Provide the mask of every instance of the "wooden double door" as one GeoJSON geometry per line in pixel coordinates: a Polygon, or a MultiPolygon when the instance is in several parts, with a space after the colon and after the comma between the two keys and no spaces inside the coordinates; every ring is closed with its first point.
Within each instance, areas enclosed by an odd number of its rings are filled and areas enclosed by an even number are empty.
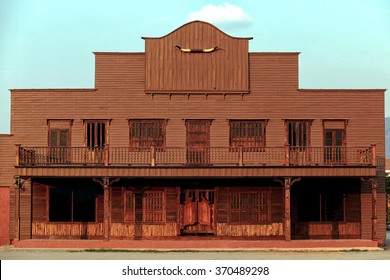
{"type": "Polygon", "coordinates": [[[181,226],[181,234],[214,234],[214,213],[215,197],[215,193],[213,189],[182,189],[180,198],[181,226]]]}

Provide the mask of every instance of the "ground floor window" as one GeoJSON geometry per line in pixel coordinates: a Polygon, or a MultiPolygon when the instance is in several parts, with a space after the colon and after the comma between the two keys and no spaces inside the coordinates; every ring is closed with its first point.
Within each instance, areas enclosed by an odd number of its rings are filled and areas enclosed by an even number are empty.
{"type": "Polygon", "coordinates": [[[245,223],[256,223],[269,222],[270,218],[269,209],[270,211],[269,202],[269,192],[240,192],[232,192],[230,198],[230,222],[245,223]]]}
{"type": "Polygon", "coordinates": [[[126,191],[124,197],[125,200],[124,204],[125,208],[124,218],[125,222],[135,222],[136,211],[136,207],[142,207],[142,221],[149,223],[160,223],[165,222],[165,199],[163,191],[148,191],[142,194],[142,205],[139,205],[141,201],[140,198],[137,202],[135,194],[131,191],[126,191]]]}
{"type": "Polygon", "coordinates": [[[49,188],[49,222],[95,222],[96,218],[96,192],[95,188],[85,187],[87,188],[65,188],[63,187],[59,188],[49,188]]]}
{"type": "Polygon", "coordinates": [[[339,221],[344,221],[345,198],[344,194],[340,192],[334,191],[318,190],[320,191],[302,193],[298,199],[298,221],[303,222],[316,222],[339,221]]]}

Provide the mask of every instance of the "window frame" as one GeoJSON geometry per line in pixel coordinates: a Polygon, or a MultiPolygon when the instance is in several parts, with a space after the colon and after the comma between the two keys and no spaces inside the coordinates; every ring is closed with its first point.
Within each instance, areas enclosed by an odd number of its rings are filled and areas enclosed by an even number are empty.
{"type": "Polygon", "coordinates": [[[285,120],[285,143],[291,147],[294,148],[301,148],[310,147],[311,145],[311,128],[313,120],[307,120],[303,119],[301,120],[285,120]],[[302,132],[301,129],[306,129],[302,132]],[[293,134],[290,133],[292,132],[293,134]]]}
{"type": "MultiPolygon", "coordinates": [[[[145,191],[142,196],[142,224],[164,224],[166,221],[166,198],[165,191],[161,190],[153,190],[149,191],[145,191]],[[160,202],[157,207],[152,203],[156,201],[160,202]],[[152,219],[148,219],[146,218],[148,214],[151,215],[152,219]],[[159,216],[162,219],[155,219],[159,216]],[[151,202],[152,204],[148,204],[151,202]],[[157,197],[160,196],[160,198],[157,197]]],[[[135,224],[136,220],[136,209],[137,205],[136,199],[134,191],[126,190],[123,196],[123,206],[124,212],[123,219],[125,223],[135,224]],[[131,204],[130,209],[127,205],[131,204]],[[129,200],[132,203],[128,203],[129,200]]]]}
{"type": "Polygon", "coordinates": [[[266,128],[268,121],[266,120],[235,120],[231,119],[233,120],[229,120],[229,143],[230,147],[236,147],[240,146],[247,147],[266,147],[266,128]],[[256,125],[260,129],[256,132],[256,125]],[[249,130],[253,129],[252,134],[249,130]]]}
{"type": "Polygon", "coordinates": [[[229,198],[229,223],[234,224],[267,224],[271,223],[271,191],[267,190],[257,191],[234,190],[236,191],[230,191],[229,198]],[[253,200],[253,199],[257,200],[256,207],[246,207],[249,205],[248,201],[253,200]],[[249,214],[257,213],[257,219],[251,219],[249,214]],[[245,217],[250,217],[246,220],[245,217]],[[255,198],[252,197],[256,194],[255,198]]]}
{"type": "Polygon", "coordinates": [[[109,138],[109,129],[110,121],[112,120],[102,119],[85,119],[84,122],[84,146],[90,149],[103,148],[108,144],[109,138]],[[93,126],[97,126],[92,129],[89,129],[89,125],[93,125],[93,126]],[[103,130],[99,127],[99,125],[104,125],[103,130]],[[92,136],[93,134],[93,140],[88,137],[92,136]],[[104,131],[104,135],[101,135],[102,131],[104,131]]]}
{"type": "Polygon", "coordinates": [[[128,119],[129,133],[129,147],[138,148],[148,148],[152,146],[164,148],[166,144],[166,119],[128,119]],[[140,129],[135,128],[139,136],[133,136],[133,125],[138,125],[140,129]],[[154,135],[156,131],[156,126],[158,130],[161,129],[161,131],[158,136],[154,135]],[[152,130],[152,136],[149,135],[152,130]],[[159,124],[162,127],[158,128],[159,124]]]}

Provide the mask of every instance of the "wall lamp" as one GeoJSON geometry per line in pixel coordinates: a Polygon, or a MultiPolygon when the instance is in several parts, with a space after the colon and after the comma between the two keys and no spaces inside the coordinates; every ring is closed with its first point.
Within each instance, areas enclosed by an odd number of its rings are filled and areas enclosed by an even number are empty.
{"type": "Polygon", "coordinates": [[[21,190],[25,191],[27,189],[24,186],[24,180],[23,180],[19,177],[15,177],[14,184],[21,190]]]}

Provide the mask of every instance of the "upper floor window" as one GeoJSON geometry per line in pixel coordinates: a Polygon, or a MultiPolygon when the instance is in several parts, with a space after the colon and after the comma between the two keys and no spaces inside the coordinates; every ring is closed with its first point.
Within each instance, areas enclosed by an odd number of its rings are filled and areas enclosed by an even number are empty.
{"type": "Polygon", "coordinates": [[[48,145],[51,147],[66,147],[70,146],[70,133],[71,127],[73,123],[73,119],[49,119],[47,120],[48,128],[48,145]]]}
{"type": "Polygon", "coordinates": [[[52,147],[65,147],[69,146],[69,129],[50,129],[49,132],[49,146],[52,147]]]}
{"type": "Polygon", "coordinates": [[[266,121],[262,120],[230,120],[230,146],[237,146],[242,145],[245,147],[258,147],[265,146],[265,131],[266,121]]]}
{"type": "Polygon", "coordinates": [[[85,136],[86,146],[89,148],[102,148],[106,145],[107,141],[107,120],[86,120],[85,123],[85,136]]]}
{"type": "Polygon", "coordinates": [[[149,147],[151,146],[162,147],[165,145],[165,120],[129,120],[129,131],[130,147],[149,147]]]}
{"type": "Polygon", "coordinates": [[[310,146],[310,129],[312,121],[310,120],[287,120],[286,122],[287,138],[287,144],[291,147],[305,147],[310,146]]]}

